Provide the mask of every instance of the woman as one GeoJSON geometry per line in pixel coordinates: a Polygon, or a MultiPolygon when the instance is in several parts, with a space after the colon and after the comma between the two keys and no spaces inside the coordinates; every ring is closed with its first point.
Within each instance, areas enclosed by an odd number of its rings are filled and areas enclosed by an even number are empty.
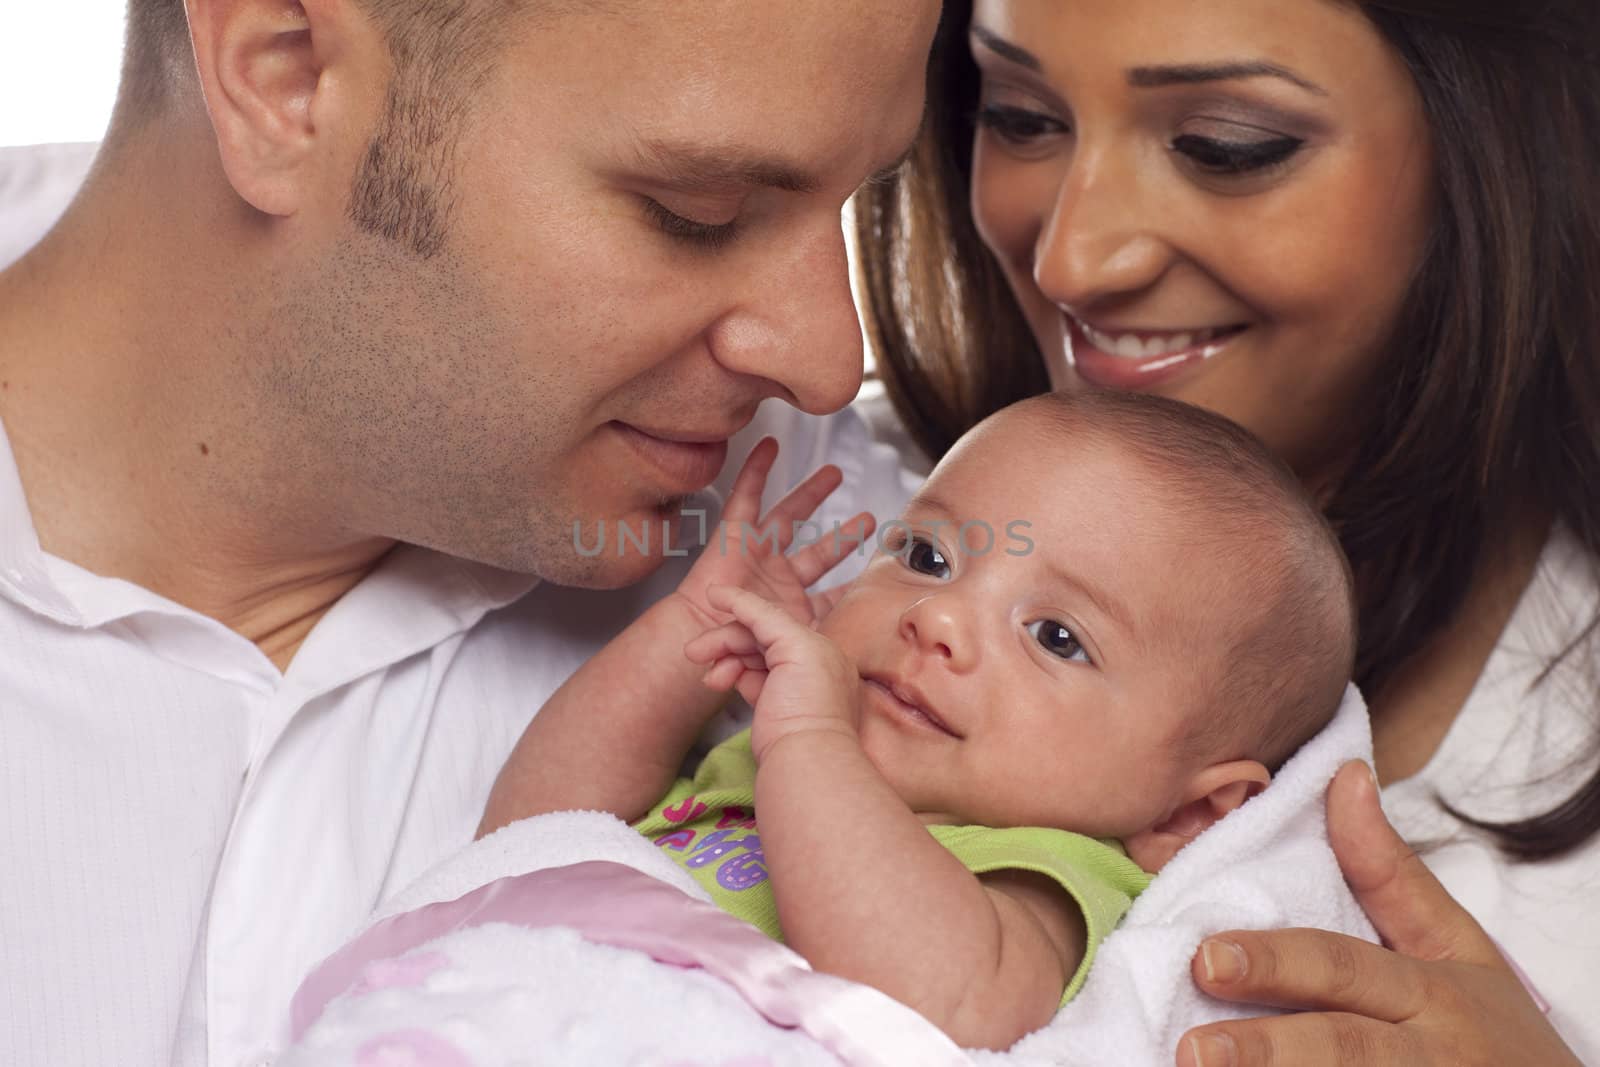
{"type": "Polygon", "coordinates": [[[1180,1064],[1573,1062],[1600,1054],[1589,976],[1600,970],[1600,928],[1588,900],[1600,878],[1600,764],[1595,743],[1600,671],[1600,362],[1589,345],[1600,332],[1600,19],[1592,0],[1509,6],[1494,0],[1224,0],[979,0],[948,4],[932,71],[926,136],[898,181],[866,189],[856,211],[881,372],[911,433],[935,457],[970,425],[1013,400],[1043,389],[1138,388],[1189,400],[1233,417],[1281,452],[1324,503],[1357,573],[1364,631],[1356,678],[1372,705],[1376,770],[1394,820],[1454,892],[1551,1000],[1548,1022],[1480,931],[1385,828],[1361,776],[1347,769],[1330,792],[1330,825],[1347,874],[1393,952],[1310,932],[1227,935],[1196,956],[1196,981],[1225,999],[1307,1008],[1311,1013],[1204,1028],[1183,1041],[1180,1064]]]}

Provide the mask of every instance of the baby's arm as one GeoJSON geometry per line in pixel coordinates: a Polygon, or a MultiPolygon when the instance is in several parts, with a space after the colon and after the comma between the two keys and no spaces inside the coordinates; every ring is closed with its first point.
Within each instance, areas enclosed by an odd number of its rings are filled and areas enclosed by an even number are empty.
{"type": "Polygon", "coordinates": [[[1004,1049],[1050,1021],[1085,951],[1083,917],[1060,887],[1042,876],[1020,871],[976,877],[929,834],[927,828],[888,787],[853,738],[817,730],[791,732],[767,748],[759,763],[755,806],[785,938],[817,968],[872,985],[920,1011],[963,1046],[1004,1049]]]}
{"type": "Polygon", "coordinates": [[[810,621],[814,607],[805,589],[830,570],[871,533],[870,517],[859,516],[843,528],[844,536],[824,539],[788,557],[796,523],[806,520],[839,484],[839,472],[830,466],[817,471],[762,518],[758,511],[767,476],[777,455],[776,442],[768,438],[752,451],[734,484],[716,536],[674,593],[656,604],[578,670],[545,704],[525,731],[495,783],[478,833],[480,837],[516,820],[551,811],[581,809],[608,811],[630,821],[643,815],[667,791],[686,754],[723,698],[702,684],[703,670],[685,658],[683,647],[691,639],[730,618],[707,603],[704,592],[714,583],[756,590],[778,601],[794,618],[810,621]],[[767,537],[748,536],[759,528],[767,537]]]}
{"type": "Polygon", "coordinates": [[[686,635],[699,631],[683,606],[668,598],[656,604],[586,663],[545,703],[523,734],[495,782],[478,833],[480,837],[517,820],[554,810],[607,810],[628,821],[639,817],[665,792],[690,745],[721,701],[699,684],[699,675],[681,654],[686,635]]]}
{"type": "Polygon", "coordinates": [[[820,969],[874,986],[920,1011],[962,1045],[1003,1049],[1053,1018],[1064,988],[1085,954],[1082,913],[1055,883],[1023,871],[977,878],[942,846],[878,773],[860,748],[853,718],[860,681],[853,667],[832,643],[746,591],[716,590],[711,599],[739,620],[691,644],[691,656],[714,664],[711,676],[721,684],[738,684],[748,699],[759,688],[752,746],[758,761],[755,808],[782,926],[787,941],[820,969]],[[732,657],[745,664],[754,650],[764,657],[764,672],[735,670],[732,657]]]}

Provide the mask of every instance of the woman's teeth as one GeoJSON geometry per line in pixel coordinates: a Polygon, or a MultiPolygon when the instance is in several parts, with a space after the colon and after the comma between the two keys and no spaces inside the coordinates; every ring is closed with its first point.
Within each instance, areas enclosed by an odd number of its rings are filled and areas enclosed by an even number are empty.
{"type": "Polygon", "coordinates": [[[1149,335],[1143,338],[1136,334],[1106,334],[1079,321],[1085,336],[1095,347],[1108,354],[1133,359],[1149,358],[1175,354],[1208,344],[1222,333],[1222,329],[1209,329],[1198,331],[1149,335]]]}

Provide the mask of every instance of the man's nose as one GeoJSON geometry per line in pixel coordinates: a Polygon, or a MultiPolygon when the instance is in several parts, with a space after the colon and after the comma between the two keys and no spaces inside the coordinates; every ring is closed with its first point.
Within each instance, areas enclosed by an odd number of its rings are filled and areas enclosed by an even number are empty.
{"type": "Polygon", "coordinates": [[[942,660],[950,670],[960,673],[971,669],[976,663],[977,643],[970,629],[969,621],[956,596],[947,591],[928,595],[916,601],[902,613],[899,624],[899,635],[928,656],[942,660]]]}
{"type": "Polygon", "coordinates": [[[1035,244],[1034,281],[1044,295],[1063,308],[1082,311],[1105,299],[1136,292],[1157,283],[1174,258],[1170,244],[1159,234],[1159,206],[1145,202],[1136,161],[1120,159],[1111,153],[1080,151],[1063,175],[1055,201],[1035,244]]]}
{"type": "Polygon", "coordinates": [[[806,227],[777,255],[767,257],[740,288],[738,304],[712,328],[710,342],[713,357],[729,371],[766,380],[769,393],[806,412],[819,415],[837,411],[854,399],[861,386],[863,370],[862,326],[854,303],[841,221],[821,218],[806,227]]]}

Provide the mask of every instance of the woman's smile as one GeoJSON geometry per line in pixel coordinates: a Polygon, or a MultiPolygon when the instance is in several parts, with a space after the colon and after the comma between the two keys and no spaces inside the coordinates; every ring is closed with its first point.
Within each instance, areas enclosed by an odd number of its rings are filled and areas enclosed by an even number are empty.
{"type": "Polygon", "coordinates": [[[1131,389],[1153,387],[1221,354],[1249,327],[1242,325],[1200,327],[1178,330],[1123,329],[1099,329],[1071,314],[1064,313],[1064,353],[1067,363],[1088,383],[1097,387],[1131,389]]]}

